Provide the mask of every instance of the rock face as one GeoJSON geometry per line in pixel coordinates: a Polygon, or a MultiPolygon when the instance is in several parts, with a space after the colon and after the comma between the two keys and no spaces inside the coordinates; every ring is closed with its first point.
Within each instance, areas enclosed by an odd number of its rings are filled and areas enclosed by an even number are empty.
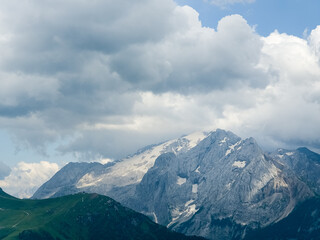
{"type": "Polygon", "coordinates": [[[248,231],[270,225],[288,216],[297,204],[319,193],[320,159],[319,155],[301,147],[295,151],[280,150],[270,154],[263,152],[253,138],[243,140],[231,132],[217,130],[210,133],[192,135],[149,148],[122,161],[113,163],[109,165],[85,164],[81,163],[74,166],[76,170],[70,177],[66,176],[67,188],[62,176],[67,174],[73,167],[69,164],[37,191],[34,197],[39,198],[80,191],[95,192],[107,195],[134,209],[151,217],[154,221],[177,231],[190,235],[197,235],[212,239],[242,239],[248,231]]]}
{"type": "Polygon", "coordinates": [[[299,148],[295,151],[291,151],[282,149],[278,149],[276,152],[271,154],[273,158],[282,164],[287,171],[292,171],[295,175],[309,186],[316,194],[320,195],[320,179],[319,175],[320,171],[320,155],[313,152],[306,148],[299,148]]]}
{"type": "Polygon", "coordinates": [[[313,239],[315,240],[320,238],[320,197],[315,197],[305,201],[297,206],[288,217],[278,222],[263,229],[258,229],[248,234],[245,239],[248,240],[257,240],[255,239],[264,240],[294,239],[308,240],[313,239]]]}

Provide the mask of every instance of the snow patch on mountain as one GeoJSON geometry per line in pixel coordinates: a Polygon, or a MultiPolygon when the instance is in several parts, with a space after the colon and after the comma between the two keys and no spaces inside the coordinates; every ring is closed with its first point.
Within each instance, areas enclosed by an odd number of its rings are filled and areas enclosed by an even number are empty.
{"type": "Polygon", "coordinates": [[[244,168],[246,165],[246,161],[235,161],[232,166],[234,166],[240,168],[244,168]]]}
{"type": "Polygon", "coordinates": [[[225,143],[226,143],[228,139],[227,137],[224,137],[224,139],[220,141],[219,142],[219,146],[222,146],[224,142],[225,143]]]}
{"type": "MultiPolygon", "coordinates": [[[[186,147],[186,150],[189,150],[197,145],[201,141],[210,134],[208,132],[204,132],[198,131],[200,132],[196,132],[191,134],[184,137],[183,138],[189,141],[186,147]]],[[[173,140],[176,141],[178,140],[173,140]]]]}
{"type": "Polygon", "coordinates": [[[171,211],[172,220],[171,221],[167,226],[168,228],[179,221],[180,223],[186,221],[196,213],[199,209],[196,208],[196,204],[191,204],[195,201],[194,200],[190,200],[184,205],[182,209],[176,208],[171,211]]]}
{"type": "Polygon", "coordinates": [[[194,200],[190,200],[186,202],[184,206],[186,207],[190,205],[190,204],[194,202],[194,200]]]}
{"type": "Polygon", "coordinates": [[[96,185],[104,179],[101,177],[96,178],[93,173],[88,173],[82,177],[78,182],[76,185],[77,188],[81,188],[88,187],[96,185]]]}
{"type": "MultiPolygon", "coordinates": [[[[235,147],[239,145],[240,144],[241,144],[241,141],[238,141],[238,142],[232,145],[230,145],[228,150],[226,151],[225,156],[228,156],[231,152],[235,151],[235,147]]],[[[237,149],[238,150],[242,149],[241,148],[241,146],[237,149]]]]}
{"type": "MultiPolygon", "coordinates": [[[[227,156],[234,151],[234,148],[240,144],[241,144],[241,141],[239,141],[234,144],[229,146],[229,147],[226,152],[225,156],[227,156]]],[[[225,137],[223,140],[219,142],[219,146],[221,146],[220,144],[221,142],[225,142],[225,138],[226,139],[225,137]]],[[[240,150],[241,149],[241,145],[240,147],[236,150],[240,150]]]]}
{"type": "Polygon", "coordinates": [[[103,158],[96,161],[96,162],[100,163],[104,165],[109,163],[114,162],[114,160],[109,158],[103,158]]]}
{"type": "Polygon", "coordinates": [[[230,149],[228,149],[225,154],[225,156],[227,156],[233,151],[230,149]]]}
{"type": "Polygon", "coordinates": [[[193,184],[192,187],[192,193],[197,193],[198,191],[198,184],[193,184]]]}
{"type": "Polygon", "coordinates": [[[184,184],[184,182],[185,184],[187,179],[186,178],[182,178],[178,176],[177,180],[177,184],[180,185],[184,184]]]}

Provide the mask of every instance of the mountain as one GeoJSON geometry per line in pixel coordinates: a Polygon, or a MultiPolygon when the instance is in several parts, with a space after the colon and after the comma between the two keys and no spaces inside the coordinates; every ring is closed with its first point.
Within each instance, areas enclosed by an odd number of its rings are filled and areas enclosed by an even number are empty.
{"type": "Polygon", "coordinates": [[[218,129],[210,133],[196,134],[151,147],[135,155],[121,161],[112,163],[106,166],[102,165],[75,163],[67,165],[37,191],[34,197],[39,198],[62,195],[71,192],[88,191],[108,195],[125,205],[152,218],[155,222],[159,223],[179,232],[189,235],[197,235],[212,239],[241,239],[254,230],[264,228],[280,221],[288,216],[296,206],[308,199],[312,198],[319,193],[319,155],[305,148],[300,148],[293,151],[280,149],[273,153],[265,153],[253,138],[242,139],[231,132],[218,129]]]}
{"type": "Polygon", "coordinates": [[[89,194],[81,193],[62,197],[43,200],[23,200],[15,198],[7,194],[0,189],[0,239],[18,239],[31,240],[44,239],[48,240],[59,239],[111,239],[115,240],[119,239],[164,239],[180,240],[195,239],[203,239],[198,237],[187,237],[183,235],[169,230],[153,222],[146,216],[124,207],[117,202],[108,197],[95,194],[89,194]]]}
{"type": "Polygon", "coordinates": [[[209,133],[202,132],[198,132],[187,136],[165,142],[165,143],[150,146],[140,150],[136,153],[124,159],[103,165],[99,163],[70,163],[63,168],[46,183],[41,186],[35,193],[32,198],[36,198],[40,199],[45,198],[61,196],[68,194],[84,191],[89,192],[97,192],[101,194],[107,195],[120,201],[124,198],[134,194],[135,185],[139,184],[145,174],[154,164],[157,157],[164,153],[169,152],[180,153],[185,152],[197,145],[200,141],[206,137],[209,133]]]}
{"type": "Polygon", "coordinates": [[[198,235],[214,239],[221,239],[240,238],[247,230],[267,226],[287,216],[297,204],[314,195],[308,186],[295,175],[288,174],[279,167],[279,163],[262,151],[253,138],[243,140],[232,133],[219,130],[213,133],[192,149],[179,155],[169,153],[161,155],[156,161],[154,165],[145,175],[141,182],[136,188],[135,196],[124,203],[136,210],[148,215],[154,215],[158,222],[167,226],[179,232],[198,235]]]}
{"type": "Polygon", "coordinates": [[[316,194],[320,195],[320,179],[319,175],[320,171],[320,155],[311,151],[306,148],[299,148],[294,151],[284,150],[286,149],[280,149],[271,155],[275,160],[282,164],[286,171],[292,171],[295,175],[309,186],[316,194]]]}
{"type": "Polygon", "coordinates": [[[259,229],[255,231],[248,234],[245,240],[255,240],[257,239],[262,240],[301,239],[316,240],[320,239],[320,197],[316,197],[305,201],[297,206],[288,217],[282,220],[263,229],[259,229]]]}

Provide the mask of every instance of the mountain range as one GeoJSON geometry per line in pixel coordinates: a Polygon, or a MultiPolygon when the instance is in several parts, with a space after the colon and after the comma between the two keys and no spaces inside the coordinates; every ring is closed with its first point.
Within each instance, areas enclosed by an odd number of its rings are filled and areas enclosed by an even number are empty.
{"type": "Polygon", "coordinates": [[[295,150],[279,149],[272,153],[264,152],[253,138],[242,139],[231,132],[218,129],[212,132],[196,133],[160,144],[147,147],[133,155],[119,161],[115,161],[104,165],[97,163],[70,163],[63,168],[47,182],[38,189],[32,198],[43,198],[56,197],[79,192],[94,192],[112,197],[124,205],[148,216],[156,222],[176,231],[189,235],[196,235],[205,237],[209,239],[241,239],[248,238],[257,231],[282,223],[303,203],[318,196],[320,192],[320,155],[305,148],[299,148],[295,150]]]}

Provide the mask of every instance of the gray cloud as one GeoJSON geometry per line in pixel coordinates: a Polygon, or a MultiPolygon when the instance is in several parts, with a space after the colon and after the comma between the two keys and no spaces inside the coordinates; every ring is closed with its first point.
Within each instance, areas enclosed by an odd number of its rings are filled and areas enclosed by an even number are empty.
{"type": "Polygon", "coordinates": [[[5,52],[9,55],[1,65],[11,70],[47,73],[62,71],[74,70],[84,64],[87,52],[111,53],[123,48],[130,44],[160,40],[166,32],[170,32],[172,27],[170,23],[171,12],[175,6],[172,1],[143,1],[135,2],[124,0],[116,2],[99,0],[91,3],[70,0],[66,1],[56,1],[52,3],[45,1],[41,3],[37,1],[6,1],[2,4],[3,26],[10,41],[6,45],[11,49],[5,52]],[[10,55],[10,51],[15,51],[20,53],[10,55]]]}
{"type": "Polygon", "coordinates": [[[258,68],[262,45],[260,38],[240,15],[235,15],[224,18],[219,22],[217,30],[201,28],[195,12],[188,8],[184,9],[179,8],[177,11],[184,12],[186,18],[189,18],[189,27],[186,31],[168,35],[166,39],[158,43],[135,46],[126,49],[111,57],[111,63],[113,67],[123,78],[142,90],[150,90],[154,92],[164,92],[171,91],[187,93],[198,91],[210,91],[214,89],[237,88],[245,84],[251,87],[263,87],[267,84],[266,73],[258,68]]]}
{"type": "Polygon", "coordinates": [[[5,164],[2,162],[0,162],[0,180],[2,180],[9,175],[11,171],[10,167],[9,167],[5,164]]]}
{"type": "Polygon", "coordinates": [[[63,153],[72,153],[85,159],[104,157],[118,158],[146,144],[157,142],[196,130],[220,127],[232,130],[244,136],[254,136],[266,146],[286,145],[295,147],[298,143],[320,148],[319,131],[319,69],[319,27],[312,31],[307,40],[276,32],[265,38],[258,35],[240,15],[227,16],[220,21],[216,29],[202,27],[196,11],[189,7],[178,7],[172,0],[112,1],[68,1],[4,0],[0,12],[0,50],[2,54],[0,61],[0,128],[11,131],[17,146],[35,149],[43,154],[51,143],[61,144],[56,151],[63,153]]]}
{"type": "Polygon", "coordinates": [[[162,136],[158,136],[155,138],[153,134],[136,131],[128,129],[127,130],[111,129],[89,129],[81,132],[83,133],[67,145],[61,146],[57,149],[62,153],[68,153],[72,152],[76,158],[82,161],[86,161],[89,159],[98,159],[103,156],[107,156],[108,158],[119,159],[123,157],[133,153],[138,149],[147,145],[149,145],[155,141],[160,142],[167,139],[162,136]]]}

